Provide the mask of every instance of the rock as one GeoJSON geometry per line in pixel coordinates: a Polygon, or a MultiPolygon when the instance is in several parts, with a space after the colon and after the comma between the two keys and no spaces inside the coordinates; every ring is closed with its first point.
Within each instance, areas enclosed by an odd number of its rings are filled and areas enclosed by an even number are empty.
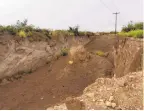
{"type": "Polygon", "coordinates": [[[65,104],[56,105],[52,107],[47,108],[47,110],[67,110],[66,104],[64,103],[65,104]]]}
{"type": "Polygon", "coordinates": [[[72,99],[67,101],[66,102],[66,106],[68,110],[80,110],[85,109],[85,104],[81,101],[77,99],[72,99]]]}
{"type": "Polygon", "coordinates": [[[110,52],[107,52],[103,54],[105,55],[103,56],[108,57],[109,53],[110,52]]]}
{"type": "Polygon", "coordinates": [[[1,83],[2,85],[7,84],[10,82],[6,79],[3,79],[1,83]]]}
{"type": "Polygon", "coordinates": [[[126,84],[125,80],[118,80],[117,83],[120,87],[122,87],[126,86],[126,84]]]}
{"type": "Polygon", "coordinates": [[[101,99],[97,101],[101,102],[105,102],[104,101],[103,99],[101,99]]]}
{"type": "Polygon", "coordinates": [[[105,105],[104,101],[101,101],[98,103],[99,105],[104,107],[105,105]]]}
{"type": "Polygon", "coordinates": [[[111,103],[114,99],[114,97],[112,96],[110,96],[109,100],[111,103]]]}
{"type": "Polygon", "coordinates": [[[94,99],[91,101],[95,102],[97,100],[94,99]]]}
{"type": "Polygon", "coordinates": [[[105,90],[109,91],[112,89],[108,88],[105,90]]]}
{"type": "Polygon", "coordinates": [[[133,81],[135,78],[133,76],[129,76],[128,79],[129,82],[133,81]]]}
{"type": "Polygon", "coordinates": [[[47,52],[51,54],[52,54],[52,50],[51,50],[50,46],[48,46],[45,48],[46,52],[47,52]]]}
{"type": "Polygon", "coordinates": [[[116,107],[116,103],[111,103],[112,108],[115,108],[116,107]]]}
{"type": "Polygon", "coordinates": [[[94,98],[94,93],[89,93],[85,95],[89,97],[91,98],[94,98]]]}
{"type": "Polygon", "coordinates": [[[42,97],[39,99],[43,100],[45,98],[42,97]]]}
{"type": "Polygon", "coordinates": [[[105,104],[107,107],[111,107],[112,105],[112,103],[108,101],[106,101],[105,104]]]}
{"type": "Polygon", "coordinates": [[[135,88],[135,85],[134,84],[130,85],[133,87],[131,88],[135,88]]]}
{"type": "Polygon", "coordinates": [[[54,106],[54,110],[68,110],[66,104],[65,103],[60,105],[54,106]]]}
{"type": "Polygon", "coordinates": [[[73,64],[73,61],[71,61],[67,62],[71,65],[73,64]]]}

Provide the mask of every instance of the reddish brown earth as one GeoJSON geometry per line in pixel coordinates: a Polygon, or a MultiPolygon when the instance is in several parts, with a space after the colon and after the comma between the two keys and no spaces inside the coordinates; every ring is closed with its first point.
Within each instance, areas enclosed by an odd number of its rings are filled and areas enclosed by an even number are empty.
{"type": "Polygon", "coordinates": [[[62,57],[56,62],[52,65],[52,70],[50,73],[48,70],[48,66],[45,66],[39,69],[35,72],[29,75],[25,76],[21,79],[5,85],[0,86],[0,101],[1,99],[0,105],[0,109],[46,109],[48,106],[56,103],[59,102],[67,97],[72,96],[76,96],[80,94],[81,94],[85,87],[92,83],[96,78],[92,75],[89,74],[89,75],[80,74],[80,70],[82,70],[82,68],[77,72],[75,73],[76,70],[73,70],[75,74],[71,75],[61,79],[56,79],[60,76],[62,76],[59,73],[61,69],[64,69],[67,64],[68,60],[68,58],[66,57],[62,57]]]}
{"type": "Polygon", "coordinates": [[[0,85],[0,109],[17,109],[22,110],[31,109],[35,110],[42,109],[46,109],[51,106],[66,100],[65,99],[68,97],[76,97],[81,95],[86,87],[91,84],[94,83],[97,78],[102,77],[110,76],[112,74],[113,66],[112,62],[113,58],[109,57],[101,57],[95,54],[96,49],[97,50],[101,50],[105,52],[113,51],[112,50],[112,48],[116,40],[112,39],[101,39],[103,40],[98,40],[98,42],[86,45],[86,48],[88,52],[93,52],[90,54],[92,54],[88,61],[79,62],[75,62],[75,60],[73,65],[69,65],[68,62],[70,59],[69,60],[69,56],[61,57],[56,61],[53,62],[38,69],[34,72],[28,75],[23,76],[22,78],[18,80],[14,80],[14,81],[4,85],[0,85]]]}
{"type": "Polygon", "coordinates": [[[68,97],[75,96],[82,94],[84,89],[90,84],[94,82],[96,78],[103,76],[107,72],[105,71],[110,70],[112,69],[112,65],[106,58],[98,56],[96,56],[92,59],[87,62],[79,63],[70,66],[68,63],[69,59],[68,56],[66,57],[62,57],[58,60],[52,63],[50,67],[47,65],[38,69],[38,70],[34,72],[29,75],[26,75],[20,79],[9,83],[4,85],[0,85],[0,109],[45,109],[50,106],[60,102],[68,97]]]}

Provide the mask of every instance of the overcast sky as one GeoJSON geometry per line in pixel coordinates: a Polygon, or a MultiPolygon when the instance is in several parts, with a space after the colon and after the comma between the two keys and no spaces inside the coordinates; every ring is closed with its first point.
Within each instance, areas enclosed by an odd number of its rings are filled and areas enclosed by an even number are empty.
{"type": "Polygon", "coordinates": [[[33,24],[42,28],[61,29],[68,29],[69,26],[72,26],[79,25],[81,30],[98,31],[109,31],[114,30],[114,27],[115,17],[112,13],[117,11],[121,13],[118,16],[118,29],[121,29],[121,25],[122,26],[128,23],[128,21],[142,21],[142,15],[143,7],[142,7],[144,0],[0,0],[0,24],[4,25],[13,24],[18,20],[22,20],[26,18],[28,19],[28,24],[33,24]]]}

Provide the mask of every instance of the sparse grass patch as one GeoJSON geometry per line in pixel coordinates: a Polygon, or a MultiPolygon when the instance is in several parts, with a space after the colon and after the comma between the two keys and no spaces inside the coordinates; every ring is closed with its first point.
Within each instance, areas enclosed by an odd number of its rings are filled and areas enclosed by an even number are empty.
{"type": "Polygon", "coordinates": [[[31,37],[33,34],[33,33],[29,31],[27,34],[27,37],[31,37]]]}
{"type": "Polygon", "coordinates": [[[21,21],[19,20],[14,24],[6,26],[0,25],[0,35],[2,35],[6,33],[8,33],[8,34],[16,36],[16,37],[27,38],[32,42],[33,41],[43,41],[41,40],[47,41],[51,39],[54,39],[60,41],[65,42],[65,40],[69,40],[66,38],[71,37],[78,36],[76,37],[85,36],[93,36],[94,34],[94,33],[86,31],[79,31],[79,26],[71,27],[70,26],[68,30],[58,30],[46,29],[42,29],[31,24],[29,26],[28,21],[26,18],[25,20],[21,21]],[[30,39],[31,38],[33,39],[30,39]]]}
{"type": "Polygon", "coordinates": [[[27,71],[27,74],[31,74],[32,73],[32,69],[31,69],[27,71]]]}
{"type": "Polygon", "coordinates": [[[67,56],[68,54],[69,49],[67,48],[62,48],[61,51],[61,55],[63,56],[67,56]]]}
{"type": "Polygon", "coordinates": [[[96,55],[100,56],[104,56],[106,54],[102,51],[98,51],[97,50],[96,55]]]}
{"type": "Polygon", "coordinates": [[[27,37],[27,35],[25,31],[21,30],[22,31],[18,32],[18,36],[23,38],[27,37]]]}

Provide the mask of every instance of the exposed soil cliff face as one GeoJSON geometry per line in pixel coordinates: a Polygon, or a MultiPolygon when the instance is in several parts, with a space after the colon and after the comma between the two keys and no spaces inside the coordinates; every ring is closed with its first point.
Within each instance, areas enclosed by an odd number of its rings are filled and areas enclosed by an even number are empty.
{"type": "MultiPolygon", "coordinates": [[[[51,109],[58,110],[109,110],[116,110],[114,109],[120,110],[118,109],[125,110],[142,110],[143,108],[143,74],[141,70],[142,70],[142,48],[143,50],[142,44],[142,40],[127,38],[129,39],[120,39],[118,48],[117,50],[113,47],[114,48],[111,47],[115,44],[114,43],[114,39],[109,38],[111,39],[95,39],[86,45],[86,47],[87,51],[94,52],[97,50],[101,50],[110,54],[112,54],[107,57],[108,59],[106,60],[110,61],[112,60],[114,64],[114,68],[113,68],[115,75],[115,77],[109,78],[99,78],[92,84],[85,88],[82,95],[78,97],[75,97],[67,98],[63,103],[57,104],[51,107],[47,108],[49,110],[53,110],[51,109]],[[100,45],[98,44],[105,42],[101,47],[99,47],[100,45]],[[108,45],[108,43],[111,43],[112,45],[108,45]],[[108,57],[111,56],[111,58],[108,57]]],[[[97,64],[97,60],[99,60],[102,58],[97,59],[93,61],[97,64]]],[[[92,74],[96,71],[92,71],[95,69],[91,67],[92,74]]],[[[102,64],[98,64],[103,66],[103,69],[107,69],[102,64]]],[[[98,73],[96,72],[96,76],[98,73]]],[[[98,66],[95,67],[98,68],[98,66]]]]}
{"type": "MultiPolygon", "coordinates": [[[[56,57],[60,55],[60,52],[63,47],[65,47],[69,48],[72,44],[76,43],[73,39],[69,40],[61,39],[61,37],[59,41],[54,40],[44,41],[38,41],[30,42],[30,41],[26,39],[18,42],[8,35],[5,36],[7,37],[0,37],[0,78],[13,75],[19,73],[30,72],[35,70],[40,67],[56,58],[56,57]]],[[[89,41],[86,37],[87,40],[82,39],[82,43],[89,41]]],[[[78,39],[77,41],[79,41],[78,39]]]]}
{"type": "Polygon", "coordinates": [[[141,40],[126,38],[128,39],[122,39],[119,41],[119,45],[117,50],[114,50],[114,67],[115,65],[114,71],[116,75],[116,77],[121,77],[125,75],[130,72],[134,72],[142,69],[142,62],[143,46],[143,41],[141,40]]]}
{"type": "Polygon", "coordinates": [[[141,62],[142,46],[142,41],[138,40],[122,39],[119,42],[119,46],[117,50],[113,47],[116,41],[115,37],[108,36],[93,37],[90,42],[88,38],[68,39],[66,40],[61,37],[59,40],[40,41],[36,41],[30,42],[26,39],[18,42],[8,36],[0,38],[0,78],[13,75],[17,73],[27,73],[33,71],[29,74],[21,77],[15,76],[10,77],[12,78],[6,78],[0,81],[0,100],[4,102],[0,102],[0,109],[45,109],[49,107],[53,109],[142,109],[142,72],[128,73],[139,70],[142,66],[141,62]],[[67,56],[58,58],[60,52],[62,47],[66,47],[70,48],[70,52],[67,56]],[[123,76],[125,77],[117,78],[113,77],[113,73],[117,77],[123,76]],[[102,54],[97,54],[96,51],[102,51],[102,54]],[[73,64],[69,64],[69,61],[73,61],[73,64]],[[45,64],[50,62],[53,61],[52,63],[45,65],[45,64]],[[35,71],[32,70],[38,69],[35,71]]]}

